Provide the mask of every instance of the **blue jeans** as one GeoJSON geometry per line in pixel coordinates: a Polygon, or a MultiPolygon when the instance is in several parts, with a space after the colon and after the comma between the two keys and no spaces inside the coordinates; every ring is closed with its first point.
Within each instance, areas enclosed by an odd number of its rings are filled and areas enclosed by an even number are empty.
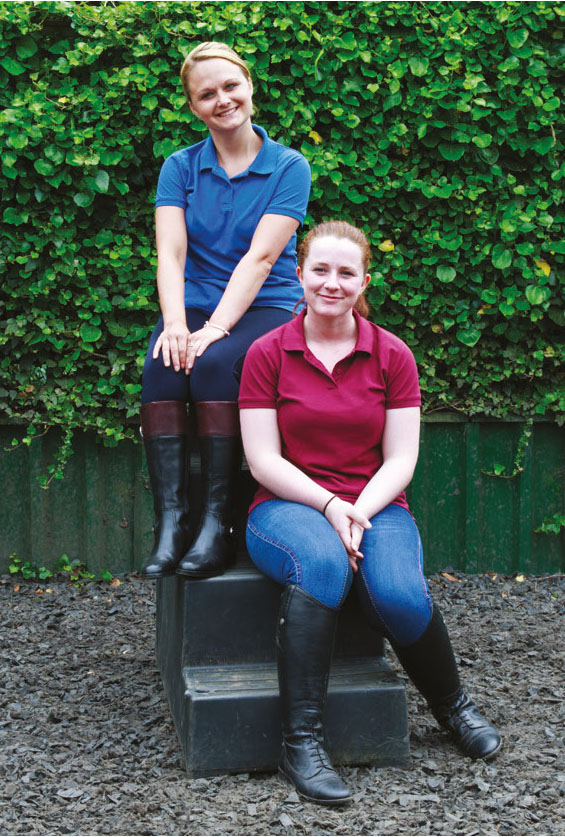
{"type": "Polygon", "coordinates": [[[257,568],[274,581],[285,586],[296,584],[322,603],[334,609],[340,609],[351,588],[355,583],[361,604],[371,624],[398,645],[404,646],[415,642],[425,631],[431,618],[433,605],[422,569],[422,545],[417,527],[409,512],[392,503],[371,519],[372,528],[365,531],[360,547],[364,557],[359,563],[359,572],[354,576],[344,547],[338,535],[324,516],[312,507],[277,499],[263,502],[253,510],[249,518],[246,537],[248,551],[257,568]]]}

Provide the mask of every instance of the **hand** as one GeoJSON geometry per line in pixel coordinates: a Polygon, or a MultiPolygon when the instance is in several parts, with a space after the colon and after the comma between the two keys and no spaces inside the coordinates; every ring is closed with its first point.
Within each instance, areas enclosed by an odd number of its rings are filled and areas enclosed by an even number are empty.
{"type": "Polygon", "coordinates": [[[201,357],[210,344],[226,337],[220,330],[212,326],[205,326],[190,335],[190,339],[187,350],[186,361],[184,365],[186,374],[189,375],[194,364],[195,359],[201,357]]]}
{"type": "Polygon", "coordinates": [[[191,335],[186,325],[186,321],[178,321],[165,326],[155,345],[153,353],[153,359],[157,359],[162,350],[163,361],[164,367],[170,367],[171,361],[176,372],[177,372],[186,365],[188,349],[191,339],[191,335]]]}
{"type": "Polygon", "coordinates": [[[327,507],[325,516],[338,534],[347,552],[352,570],[355,574],[358,570],[358,561],[363,558],[363,554],[359,551],[360,542],[365,529],[372,528],[369,520],[351,504],[336,497],[327,507]]]}

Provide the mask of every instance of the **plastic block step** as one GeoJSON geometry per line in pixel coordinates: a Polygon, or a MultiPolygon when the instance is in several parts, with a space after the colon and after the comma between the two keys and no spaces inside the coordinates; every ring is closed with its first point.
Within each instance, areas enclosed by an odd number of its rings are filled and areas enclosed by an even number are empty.
{"type": "MultiPolygon", "coordinates": [[[[275,628],[282,588],[265,577],[250,564],[229,571],[221,577],[203,580],[194,580],[173,576],[157,581],[157,656],[171,653],[172,646],[181,644],[178,654],[183,666],[228,665],[267,662],[275,660],[275,628]]],[[[333,657],[364,656],[383,656],[383,639],[366,622],[353,590],[340,614],[333,657]]]]}
{"type": "MultiPolygon", "coordinates": [[[[233,772],[271,770],[277,768],[280,752],[280,716],[276,664],[257,663],[248,665],[201,667],[178,669],[176,678],[164,680],[189,775],[202,776],[233,772]]],[[[410,758],[404,686],[382,658],[335,659],[331,672],[325,718],[328,751],[335,763],[406,766],[410,758]]]]}

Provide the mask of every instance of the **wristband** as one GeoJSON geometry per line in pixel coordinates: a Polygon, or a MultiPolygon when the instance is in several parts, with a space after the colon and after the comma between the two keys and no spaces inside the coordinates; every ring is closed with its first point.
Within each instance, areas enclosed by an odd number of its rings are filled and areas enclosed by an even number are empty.
{"type": "Polygon", "coordinates": [[[213,327],[223,332],[224,336],[230,336],[230,332],[221,326],[210,322],[211,321],[205,321],[204,326],[208,326],[213,327]]]}
{"type": "Polygon", "coordinates": [[[332,500],[337,499],[337,495],[332,495],[328,501],[326,503],[323,509],[322,513],[325,517],[325,515],[327,508],[332,501],[332,500]]]}

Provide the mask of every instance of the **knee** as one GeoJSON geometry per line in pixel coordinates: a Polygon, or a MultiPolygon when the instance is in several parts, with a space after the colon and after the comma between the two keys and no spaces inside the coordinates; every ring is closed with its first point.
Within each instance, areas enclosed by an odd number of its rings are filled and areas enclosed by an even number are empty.
{"type": "Polygon", "coordinates": [[[221,341],[211,345],[195,363],[190,376],[191,397],[193,401],[236,401],[239,393],[239,383],[234,370],[235,360],[225,348],[217,349],[216,346],[221,346],[221,341]]]}

